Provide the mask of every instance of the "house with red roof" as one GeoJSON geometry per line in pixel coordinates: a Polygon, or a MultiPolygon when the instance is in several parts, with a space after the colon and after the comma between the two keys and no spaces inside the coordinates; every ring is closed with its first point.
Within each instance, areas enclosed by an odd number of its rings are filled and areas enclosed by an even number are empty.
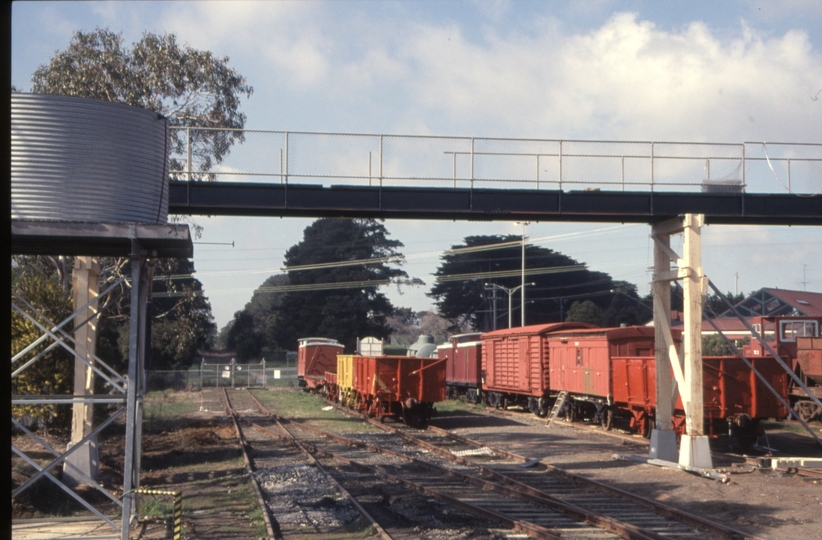
{"type": "MultiPolygon", "coordinates": [[[[753,293],[733,307],[748,320],[758,316],[822,316],[822,293],[788,290],[772,288],[763,288],[753,293]]],[[[727,310],[712,321],[724,333],[731,339],[745,339],[750,337],[750,333],[744,325],[731,310],[727,310]]],[[[710,321],[703,319],[702,328],[703,335],[709,335],[718,333],[710,321]]]]}

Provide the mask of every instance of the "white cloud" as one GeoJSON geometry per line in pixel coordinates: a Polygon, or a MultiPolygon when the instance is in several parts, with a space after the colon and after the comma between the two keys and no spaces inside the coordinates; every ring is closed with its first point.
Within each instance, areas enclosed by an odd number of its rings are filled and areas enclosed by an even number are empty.
{"type": "Polygon", "coordinates": [[[396,17],[384,10],[361,11],[358,4],[271,2],[208,2],[171,4],[165,26],[179,28],[181,37],[197,46],[232,54],[232,60],[254,70],[246,73],[255,89],[255,101],[285,100],[306,125],[332,131],[356,131],[359,126],[372,130],[510,137],[647,139],[714,141],[769,140],[811,140],[819,136],[812,118],[822,116],[822,100],[810,100],[822,86],[822,59],[802,29],[774,35],[743,24],[730,37],[697,20],[667,32],[632,13],[617,13],[597,28],[571,33],[555,16],[534,17],[527,27],[486,25],[512,9],[506,1],[477,9],[483,31],[468,38],[466,21],[431,22],[410,16],[396,17]],[[308,104],[320,98],[322,106],[308,104]]]}
{"type": "MultiPolygon", "coordinates": [[[[725,8],[733,17],[682,17],[685,7],[648,19],[630,12],[601,16],[625,4],[605,0],[597,2],[545,3],[542,12],[531,3],[526,21],[517,2],[455,2],[442,12],[436,3],[429,4],[370,2],[65,2],[15,3],[14,58],[16,73],[29,74],[58,49],[64,49],[73,30],[105,26],[124,33],[129,44],[145,31],[176,33],[180,42],[231,57],[231,62],[256,90],[243,107],[254,129],[549,138],[697,141],[784,141],[819,142],[822,104],[822,55],[812,45],[822,8],[819,1],[749,2],[748,7],[725,8]]],[[[821,243],[817,229],[706,228],[706,272],[729,281],[739,269],[743,290],[772,285],[795,287],[802,263],[820,273],[821,243]]],[[[277,238],[277,250],[270,257],[279,264],[285,248],[298,242],[309,220],[231,220],[205,220],[207,241],[238,241],[238,247],[228,252],[225,265],[244,262],[239,242],[249,249],[263,248],[264,238],[277,238]]],[[[405,222],[391,222],[393,237],[425,250],[460,242],[464,235],[516,232],[519,228],[505,224],[405,222]]],[[[593,242],[566,249],[598,269],[606,270],[610,260],[633,261],[635,270],[625,269],[620,275],[636,276],[642,291],[648,292],[644,269],[648,262],[647,230],[626,238],[615,234],[612,244],[619,256],[599,256],[606,248],[593,242]]],[[[794,170],[793,186],[811,193],[818,169],[802,178],[794,170]]],[[[248,299],[239,294],[217,317],[222,323],[248,299]]],[[[548,234],[549,224],[537,224],[528,234],[548,234]]],[[[215,278],[208,287],[237,287],[229,278],[224,285],[215,278]]],[[[782,190],[770,176],[765,189],[782,190]]],[[[219,263],[203,263],[202,271],[218,269],[219,263]]]]}

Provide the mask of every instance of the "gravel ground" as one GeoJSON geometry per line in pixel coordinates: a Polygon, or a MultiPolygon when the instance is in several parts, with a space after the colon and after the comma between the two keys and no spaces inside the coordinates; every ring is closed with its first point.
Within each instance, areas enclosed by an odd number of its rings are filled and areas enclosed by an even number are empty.
{"type": "MultiPolygon", "coordinates": [[[[434,420],[432,424],[452,430],[461,435],[526,456],[540,458],[543,462],[700,515],[765,539],[787,539],[822,540],[822,481],[774,471],[769,469],[759,470],[732,457],[715,459],[714,466],[731,472],[731,481],[726,484],[677,470],[613,458],[614,454],[647,456],[648,448],[643,439],[613,438],[603,433],[558,422],[546,430],[545,422],[525,413],[518,415],[490,415],[472,411],[460,416],[456,415],[434,420]]],[[[811,439],[788,433],[771,432],[768,438],[770,448],[804,450],[805,454],[820,457],[817,449],[807,443],[811,439]]]]}
{"type": "Polygon", "coordinates": [[[296,523],[304,526],[320,528],[341,528],[354,523],[361,519],[359,512],[344,496],[340,495],[322,472],[309,465],[300,464],[296,465],[286,465],[259,470],[254,474],[262,489],[266,492],[270,507],[278,522],[282,526],[296,523]]]}
{"type": "MultiPolygon", "coordinates": [[[[547,430],[544,421],[530,414],[511,411],[503,415],[480,408],[444,412],[431,423],[491,446],[503,448],[695,513],[765,539],[822,540],[822,480],[758,469],[732,457],[716,459],[714,464],[731,472],[731,482],[726,484],[678,471],[635,462],[612,459],[614,454],[647,455],[647,442],[637,437],[614,438],[603,433],[559,422],[547,430]]],[[[146,430],[143,447],[143,486],[181,489],[184,493],[184,520],[187,538],[259,538],[249,523],[250,509],[233,494],[238,490],[247,488],[233,431],[216,405],[183,420],[172,430],[146,430]]],[[[257,473],[278,520],[293,520],[291,539],[370,538],[352,507],[325,481],[318,478],[319,471],[289,453],[272,448],[268,457],[280,460],[269,462],[257,473]]],[[[334,465],[335,474],[349,475],[355,480],[349,488],[379,521],[388,525],[397,538],[441,540],[524,538],[496,525],[399,486],[369,476],[349,467],[334,465]]],[[[767,445],[790,454],[822,457],[807,437],[777,430],[769,433],[767,445]]],[[[19,505],[17,516],[41,515],[35,505],[19,505]]],[[[384,435],[350,434],[363,440],[380,440],[384,435]]],[[[336,413],[328,412],[316,415],[320,418],[336,413]]],[[[324,405],[318,398],[318,411],[324,405]]],[[[258,451],[265,450],[257,440],[258,451]]]]}

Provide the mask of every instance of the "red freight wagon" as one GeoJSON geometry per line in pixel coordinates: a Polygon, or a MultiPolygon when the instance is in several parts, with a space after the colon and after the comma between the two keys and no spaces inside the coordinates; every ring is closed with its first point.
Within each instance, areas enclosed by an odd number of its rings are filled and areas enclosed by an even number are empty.
{"type": "MultiPolygon", "coordinates": [[[[567,411],[568,417],[583,416],[594,417],[602,422],[606,427],[610,427],[617,393],[623,400],[618,408],[622,410],[637,411],[630,424],[638,429],[649,424],[647,410],[654,395],[653,386],[649,387],[648,368],[653,369],[654,357],[654,327],[634,326],[615,328],[574,330],[548,336],[550,363],[549,389],[553,392],[568,391],[572,397],[567,411]]],[[[679,332],[675,332],[674,339],[680,341],[679,332]]]]}
{"type": "Polygon", "coordinates": [[[478,403],[482,397],[481,375],[482,353],[482,343],[480,339],[481,333],[472,333],[452,336],[447,344],[438,347],[438,358],[446,358],[446,398],[457,399],[463,395],[470,403],[478,403]]]}
{"type": "Polygon", "coordinates": [[[561,331],[594,328],[594,326],[586,323],[552,323],[499,330],[482,335],[482,363],[481,378],[486,401],[490,405],[498,408],[516,404],[525,405],[532,412],[545,417],[549,408],[549,351],[547,340],[551,334],[561,331]]]}
{"type": "MultiPolygon", "coordinates": [[[[736,436],[742,446],[747,446],[756,441],[758,424],[761,419],[784,418],[788,411],[740,358],[735,356],[720,357],[707,355],[703,359],[703,393],[705,428],[707,434],[713,436],[728,432],[736,436]]],[[[612,369],[613,393],[610,400],[599,413],[604,425],[609,426],[614,413],[631,415],[631,427],[645,436],[649,434],[656,404],[656,390],[655,357],[619,357],[612,359],[612,369]]],[[[749,358],[753,366],[784,399],[788,397],[788,376],[780,366],[770,358],[749,358]]],[[[684,433],[686,420],[680,396],[676,402],[672,427],[680,434],[684,433]]],[[[580,403],[575,395],[575,403],[579,411],[580,403]]]]}
{"type": "Polygon", "coordinates": [[[298,340],[297,376],[299,380],[299,386],[313,392],[324,385],[326,372],[337,373],[337,355],[343,353],[345,347],[335,340],[324,338],[303,338],[298,340]]]}
{"type": "MultiPolygon", "coordinates": [[[[569,415],[592,417],[610,427],[614,414],[630,417],[630,426],[647,437],[650,431],[656,407],[654,340],[654,329],[650,327],[626,327],[620,328],[573,331],[549,336],[551,364],[550,387],[552,391],[566,390],[570,393],[569,415]]],[[[703,357],[703,393],[706,433],[715,436],[730,428],[744,446],[755,442],[758,419],[785,417],[787,411],[739,357],[703,357]]],[[[753,365],[783,397],[787,395],[787,375],[771,359],[753,358],[753,365]]],[[[684,432],[685,416],[680,399],[676,403],[673,427],[680,433],[684,432]]],[[[673,335],[675,342],[681,341],[681,331],[674,330],[673,335]]]]}
{"type": "MultiPolygon", "coordinates": [[[[813,395],[818,398],[822,398],[822,337],[796,337],[797,355],[797,369],[798,374],[813,395]]],[[[818,418],[822,418],[822,408],[806,396],[804,390],[791,379],[789,386],[792,397],[796,396],[793,408],[803,420],[808,421],[818,418]]]]}
{"type": "Polygon", "coordinates": [[[435,358],[391,356],[355,356],[353,370],[353,389],[357,396],[357,405],[359,409],[381,420],[388,416],[400,418],[409,425],[420,426],[425,425],[434,412],[433,403],[445,400],[445,361],[435,358]]]}
{"type": "MultiPolygon", "coordinates": [[[[751,319],[752,326],[794,371],[799,378],[816,398],[822,399],[822,339],[819,339],[822,325],[822,316],[791,316],[789,317],[755,317],[751,319]]],[[[807,421],[817,418],[822,418],[822,409],[811,398],[802,387],[791,378],[788,382],[789,394],[794,411],[802,418],[807,421]]],[[[746,358],[771,357],[770,353],[759,341],[751,339],[741,348],[746,358]]]]}

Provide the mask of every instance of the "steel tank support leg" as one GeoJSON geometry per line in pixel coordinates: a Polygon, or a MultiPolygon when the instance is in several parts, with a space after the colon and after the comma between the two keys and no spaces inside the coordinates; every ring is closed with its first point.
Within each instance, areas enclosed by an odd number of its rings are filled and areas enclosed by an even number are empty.
{"type": "Polygon", "coordinates": [[[127,392],[126,432],[125,451],[121,540],[129,540],[130,525],[133,517],[137,515],[137,507],[134,496],[134,490],[139,489],[140,471],[142,408],[144,385],[144,361],[146,341],[147,292],[150,285],[145,268],[146,259],[138,242],[132,240],[131,275],[132,281],[130,315],[128,384],[127,392]]]}

